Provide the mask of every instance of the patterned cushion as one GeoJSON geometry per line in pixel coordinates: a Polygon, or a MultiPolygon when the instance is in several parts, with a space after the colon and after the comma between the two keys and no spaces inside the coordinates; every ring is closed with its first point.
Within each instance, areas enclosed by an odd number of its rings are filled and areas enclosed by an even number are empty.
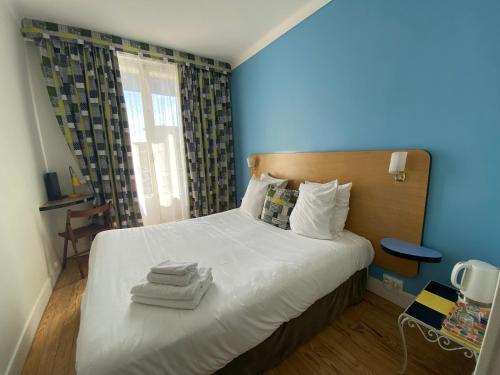
{"type": "Polygon", "coordinates": [[[297,190],[291,190],[270,186],[268,189],[261,216],[263,221],[283,229],[290,229],[289,219],[298,197],[299,193],[297,190]]]}

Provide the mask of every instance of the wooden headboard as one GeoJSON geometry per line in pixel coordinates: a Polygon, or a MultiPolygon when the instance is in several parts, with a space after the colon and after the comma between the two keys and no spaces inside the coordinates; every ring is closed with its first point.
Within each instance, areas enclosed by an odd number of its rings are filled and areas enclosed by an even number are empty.
{"type": "Polygon", "coordinates": [[[373,151],[294,153],[256,154],[251,156],[255,162],[251,172],[257,176],[265,172],[275,177],[288,179],[290,188],[298,188],[299,184],[307,180],[317,182],[326,182],[336,179],[341,183],[352,182],[349,216],[345,227],[353,232],[363,236],[371,241],[375,250],[375,258],[374,263],[385,268],[406,276],[415,276],[418,272],[418,262],[391,256],[380,248],[380,240],[385,237],[393,237],[414,243],[421,244],[423,229],[431,159],[430,154],[424,150],[401,150],[408,152],[406,167],[406,181],[396,183],[388,171],[391,155],[394,150],[373,151]]]}

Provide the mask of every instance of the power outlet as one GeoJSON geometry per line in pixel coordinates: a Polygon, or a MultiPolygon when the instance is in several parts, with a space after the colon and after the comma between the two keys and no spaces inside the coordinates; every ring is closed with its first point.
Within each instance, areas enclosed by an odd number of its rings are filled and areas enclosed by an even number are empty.
{"type": "Polygon", "coordinates": [[[393,283],[394,289],[395,289],[400,292],[404,291],[403,290],[403,280],[395,278],[393,278],[393,283]]]}
{"type": "Polygon", "coordinates": [[[383,274],[383,280],[384,286],[385,288],[394,290],[398,291],[402,291],[403,289],[403,281],[400,279],[391,276],[386,274],[383,274]]]}
{"type": "Polygon", "coordinates": [[[383,283],[385,288],[388,289],[392,289],[392,285],[393,285],[392,281],[392,277],[386,274],[383,274],[383,283]]]}

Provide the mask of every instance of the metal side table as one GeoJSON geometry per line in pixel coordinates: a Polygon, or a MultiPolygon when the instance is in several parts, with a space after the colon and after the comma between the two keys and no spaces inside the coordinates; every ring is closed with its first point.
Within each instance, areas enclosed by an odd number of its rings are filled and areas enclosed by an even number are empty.
{"type": "Polygon", "coordinates": [[[407,368],[408,356],[404,329],[405,323],[411,328],[417,327],[426,340],[432,343],[437,343],[442,350],[451,351],[463,351],[464,356],[468,358],[473,358],[477,361],[479,354],[480,348],[475,345],[450,334],[442,328],[442,323],[450,311],[455,305],[458,299],[458,290],[431,280],[424,289],[419,294],[411,305],[399,316],[398,321],[402,342],[404,357],[404,362],[400,373],[404,374],[407,368]]]}

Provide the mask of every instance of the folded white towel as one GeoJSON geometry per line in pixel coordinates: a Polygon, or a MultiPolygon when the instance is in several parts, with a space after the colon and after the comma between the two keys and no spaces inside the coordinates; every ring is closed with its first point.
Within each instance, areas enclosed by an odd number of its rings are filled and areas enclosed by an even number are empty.
{"type": "Polygon", "coordinates": [[[182,275],[172,275],[149,272],[147,276],[147,280],[151,283],[170,285],[177,286],[185,286],[189,285],[194,276],[198,273],[194,271],[192,271],[182,275]]]}
{"type": "Polygon", "coordinates": [[[167,260],[151,268],[151,272],[156,273],[172,275],[184,275],[187,273],[196,271],[198,264],[194,262],[176,262],[167,260]]]}
{"type": "Polygon", "coordinates": [[[136,303],[144,304],[177,309],[195,309],[199,304],[204,295],[210,287],[210,283],[207,288],[203,289],[199,289],[192,300],[171,300],[158,298],[154,298],[144,297],[136,295],[132,295],[132,301],[136,303]]]}
{"type": "Polygon", "coordinates": [[[198,292],[206,290],[212,281],[212,275],[211,268],[202,268],[200,267],[197,274],[193,278],[192,282],[188,285],[183,287],[157,284],[150,283],[146,280],[142,280],[138,285],[134,286],[131,290],[132,295],[150,298],[173,300],[193,300],[198,292]]]}

